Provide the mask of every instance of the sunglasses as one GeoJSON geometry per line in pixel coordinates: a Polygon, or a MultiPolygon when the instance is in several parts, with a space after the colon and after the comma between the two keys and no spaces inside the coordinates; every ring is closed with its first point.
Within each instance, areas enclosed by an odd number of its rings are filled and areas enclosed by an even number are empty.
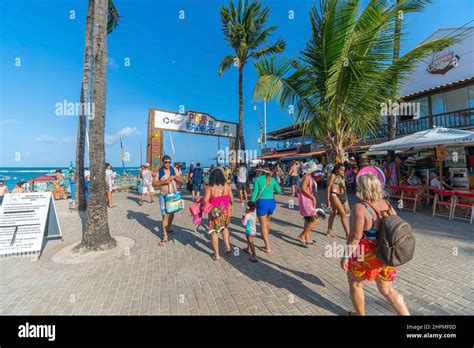
{"type": "Polygon", "coordinates": [[[170,161],[165,161],[162,163],[166,164],[170,164],[172,162],[170,161]]]}

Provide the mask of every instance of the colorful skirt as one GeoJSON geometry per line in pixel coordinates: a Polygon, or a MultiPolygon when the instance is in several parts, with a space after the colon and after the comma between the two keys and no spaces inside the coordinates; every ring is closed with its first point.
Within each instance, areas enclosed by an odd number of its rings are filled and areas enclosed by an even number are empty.
{"type": "Polygon", "coordinates": [[[376,254],[378,243],[376,239],[370,240],[365,237],[363,237],[359,243],[358,251],[349,261],[348,269],[354,276],[365,279],[369,281],[372,281],[379,278],[385,281],[392,281],[396,279],[397,273],[397,267],[385,265],[382,260],[379,259],[376,254]]]}
{"type": "Polygon", "coordinates": [[[218,207],[212,208],[211,212],[208,217],[209,225],[208,229],[209,233],[217,232],[218,233],[222,231],[223,229],[227,228],[230,223],[231,217],[231,207],[229,206],[225,207],[223,204],[218,207]]]}

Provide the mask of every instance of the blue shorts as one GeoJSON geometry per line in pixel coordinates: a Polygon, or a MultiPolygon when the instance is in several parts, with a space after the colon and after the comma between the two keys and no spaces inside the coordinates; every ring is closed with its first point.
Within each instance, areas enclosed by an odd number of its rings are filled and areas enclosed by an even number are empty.
{"type": "Polygon", "coordinates": [[[194,183],[192,183],[192,191],[197,192],[201,192],[201,184],[199,183],[200,184],[194,183]]]}
{"type": "Polygon", "coordinates": [[[256,203],[256,208],[258,217],[259,216],[272,215],[276,207],[276,203],[274,199],[272,198],[270,199],[258,199],[256,203]]]}

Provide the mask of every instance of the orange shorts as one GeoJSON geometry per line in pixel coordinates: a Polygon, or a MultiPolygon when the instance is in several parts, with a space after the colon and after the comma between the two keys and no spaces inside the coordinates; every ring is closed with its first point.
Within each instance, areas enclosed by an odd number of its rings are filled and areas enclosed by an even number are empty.
{"type": "Polygon", "coordinates": [[[364,237],[359,243],[359,250],[360,254],[349,259],[348,269],[354,276],[365,279],[369,281],[372,281],[379,278],[385,281],[392,281],[396,279],[397,273],[397,267],[385,265],[376,255],[377,245],[377,240],[369,240],[364,237]]]}

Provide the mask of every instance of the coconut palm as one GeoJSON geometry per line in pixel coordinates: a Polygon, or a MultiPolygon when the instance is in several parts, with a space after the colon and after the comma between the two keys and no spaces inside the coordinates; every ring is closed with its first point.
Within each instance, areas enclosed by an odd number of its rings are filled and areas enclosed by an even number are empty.
{"type": "Polygon", "coordinates": [[[262,47],[277,28],[276,26],[265,28],[270,12],[270,7],[262,7],[262,2],[255,0],[250,1],[244,0],[238,0],[236,7],[232,0],[230,0],[227,6],[223,5],[220,10],[222,29],[225,39],[231,48],[234,50],[235,54],[224,57],[219,67],[218,73],[221,77],[225,70],[230,68],[233,64],[238,67],[239,120],[237,132],[237,145],[239,149],[245,150],[245,144],[243,126],[243,72],[246,63],[251,59],[282,52],[286,44],[283,39],[278,39],[274,44],[262,47]]]}
{"type": "Polygon", "coordinates": [[[364,9],[360,8],[360,0],[320,0],[319,6],[313,6],[310,15],[312,35],[296,62],[289,60],[270,60],[264,57],[257,64],[259,78],[254,91],[254,98],[261,99],[269,95],[276,97],[281,107],[293,105],[295,110],[295,121],[300,122],[304,134],[317,138],[327,145],[328,155],[335,161],[342,161],[346,148],[356,142],[359,136],[367,134],[375,130],[382,118],[381,105],[393,96],[394,87],[398,92],[420,60],[431,53],[452,45],[457,40],[452,37],[439,38],[422,43],[398,59],[393,60],[393,29],[398,16],[421,11],[432,0],[401,0],[390,6],[385,0],[372,0],[364,9]]]}
{"type": "Polygon", "coordinates": [[[98,250],[111,248],[115,246],[116,242],[111,236],[109,231],[106,196],[105,167],[105,150],[104,143],[105,121],[106,89],[107,55],[108,7],[108,0],[95,0],[93,11],[92,40],[92,67],[91,100],[95,107],[95,114],[91,117],[89,133],[90,145],[89,152],[91,181],[90,179],[89,194],[87,209],[86,229],[83,234],[81,246],[90,250],[98,250]]]}
{"type": "MultiPolygon", "coordinates": [[[[85,157],[85,147],[86,127],[87,123],[86,118],[87,113],[85,109],[89,99],[89,87],[91,67],[91,51],[92,39],[91,35],[92,31],[92,20],[94,5],[94,0],[89,0],[86,20],[85,39],[85,50],[83,68],[81,94],[80,101],[82,106],[79,117],[76,152],[76,182],[75,201],[77,204],[77,209],[80,211],[86,211],[85,180],[84,175],[85,157]]],[[[112,1],[109,0],[108,5],[108,17],[107,30],[110,34],[116,27],[120,18],[118,13],[112,1]]]]}

